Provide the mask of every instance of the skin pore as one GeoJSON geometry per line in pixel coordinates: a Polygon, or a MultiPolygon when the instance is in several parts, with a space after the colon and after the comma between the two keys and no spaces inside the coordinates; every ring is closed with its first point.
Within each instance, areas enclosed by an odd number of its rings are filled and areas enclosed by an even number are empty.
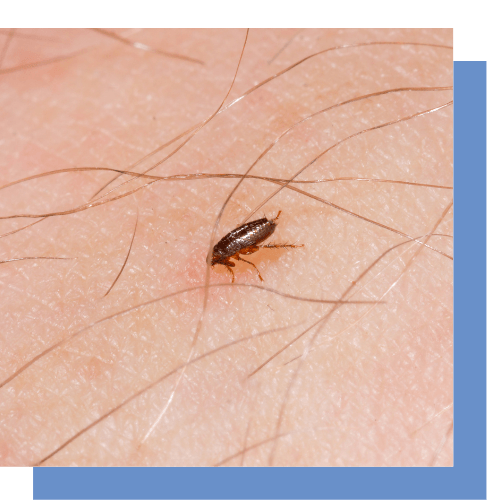
{"type": "MultiPolygon", "coordinates": [[[[50,217],[25,230],[0,238],[0,261],[22,257],[68,257],[73,260],[26,260],[1,264],[0,381],[6,381],[39,354],[78,332],[83,332],[44,355],[0,388],[0,464],[67,466],[453,466],[452,219],[452,129],[452,105],[342,141],[309,166],[296,180],[351,178],[331,182],[288,185],[330,202],[330,206],[286,186],[250,218],[281,216],[270,242],[304,244],[293,250],[262,250],[246,257],[258,267],[264,283],[250,265],[237,262],[235,286],[222,265],[210,270],[210,285],[228,285],[204,289],[211,234],[221,208],[239,179],[223,178],[157,182],[113,202],[67,215],[50,217]],[[120,311],[187,289],[183,292],[85,328],[120,311]],[[303,298],[371,302],[342,304],[301,301],[272,292],[303,298]],[[107,293],[128,256],[126,265],[113,288],[107,293]]],[[[245,40],[245,29],[227,30],[114,30],[120,38],[93,30],[22,30],[0,32],[0,48],[9,40],[0,68],[1,130],[0,167],[1,185],[43,172],[82,167],[128,170],[141,158],[213,115],[223,102],[233,80],[245,40]]],[[[295,123],[334,104],[384,90],[452,86],[452,50],[440,47],[383,44],[343,48],[315,56],[252,92],[206,123],[178,152],[149,173],[153,175],[244,174],[266,148],[295,123]]],[[[290,130],[252,169],[250,174],[287,180],[333,145],[358,132],[431,110],[452,101],[452,90],[404,90],[352,102],[321,113],[290,130]]],[[[452,46],[452,30],[285,30],[250,30],[228,104],[259,83],[308,56],[332,47],[365,42],[409,42],[452,46]]],[[[0,191],[0,216],[53,213],[86,204],[116,173],[88,170],[38,178],[0,191]]],[[[259,179],[245,179],[225,207],[213,244],[245,220],[279,185],[259,179]]],[[[141,173],[173,152],[190,135],[186,135],[132,169],[141,173]]],[[[35,222],[37,218],[0,219],[0,235],[35,222]]],[[[136,178],[108,196],[117,196],[152,181],[136,178]]],[[[131,177],[121,176],[107,190],[131,177]]]]}

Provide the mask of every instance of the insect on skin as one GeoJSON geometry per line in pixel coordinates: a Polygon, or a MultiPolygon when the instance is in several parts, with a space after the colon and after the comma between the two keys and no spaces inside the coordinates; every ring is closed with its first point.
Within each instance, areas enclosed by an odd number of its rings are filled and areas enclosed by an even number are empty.
{"type": "Polygon", "coordinates": [[[282,244],[277,244],[259,245],[274,233],[281,211],[279,211],[276,217],[270,220],[265,217],[261,219],[247,223],[236,228],[225,236],[214,246],[212,256],[211,265],[223,265],[228,269],[232,276],[232,282],[234,283],[235,278],[232,267],[235,267],[235,263],[230,261],[231,258],[245,262],[253,266],[256,270],[261,281],[264,281],[257,267],[251,262],[240,257],[240,254],[246,255],[254,253],[263,248],[298,248],[304,245],[282,244]]]}

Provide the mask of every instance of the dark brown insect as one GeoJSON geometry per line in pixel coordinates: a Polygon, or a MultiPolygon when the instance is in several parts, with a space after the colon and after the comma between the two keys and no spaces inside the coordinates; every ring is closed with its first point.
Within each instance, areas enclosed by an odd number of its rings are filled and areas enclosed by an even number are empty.
{"type": "Polygon", "coordinates": [[[211,265],[223,265],[228,269],[232,276],[232,283],[235,278],[232,268],[236,265],[228,259],[232,259],[231,258],[245,262],[253,266],[256,270],[261,281],[264,281],[257,267],[251,262],[240,257],[240,254],[246,255],[254,253],[263,248],[297,248],[304,245],[282,244],[271,244],[258,246],[272,234],[277,226],[276,222],[281,214],[280,210],[278,214],[274,219],[269,220],[265,217],[261,219],[247,223],[236,228],[225,236],[214,246],[212,256],[211,265]]]}

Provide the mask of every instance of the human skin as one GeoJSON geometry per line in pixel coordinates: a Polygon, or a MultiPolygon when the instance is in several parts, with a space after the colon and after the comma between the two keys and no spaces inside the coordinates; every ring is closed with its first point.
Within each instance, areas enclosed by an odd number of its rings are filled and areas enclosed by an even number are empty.
{"type": "MultiPolygon", "coordinates": [[[[0,261],[25,256],[70,257],[74,260],[28,260],[1,264],[0,381],[8,379],[36,356],[62,340],[69,339],[0,388],[0,465],[158,466],[453,466],[452,255],[452,190],[433,187],[347,180],[317,184],[289,184],[369,219],[364,220],[285,187],[250,219],[282,213],[270,242],[304,244],[296,250],[263,250],[245,257],[257,265],[265,281],[246,263],[235,265],[235,287],[227,270],[219,265],[209,271],[210,284],[229,285],[187,291],[92,326],[74,338],[70,336],[108,316],[165,295],[205,284],[210,237],[220,209],[239,179],[210,179],[155,183],[117,201],[71,214],[51,217],[23,231],[0,238],[0,261]],[[58,447],[142,389],[176,369],[174,373],[106,417],[45,461],[58,447]],[[300,301],[278,295],[272,290],[304,298],[338,300],[351,287],[345,300],[372,302],[340,305],[300,301]],[[266,331],[270,333],[219,350],[181,369],[186,362],[232,342],[266,331]],[[322,317],[327,317],[250,377],[253,371],[322,317]],[[414,238],[433,233],[424,246],[369,221],[375,221],[414,238]],[[128,262],[114,287],[105,295],[121,269],[129,249],[138,212],[137,229],[128,262]]],[[[1,185],[42,172],[83,167],[127,169],[151,151],[211,116],[220,106],[233,80],[246,32],[237,30],[116,30],[123,38],[204,61],[203,65],[135,48],[91,30],[20,30],[13,33],[0,70],[1,133],[0,164],[1,185]],[[71,54],[53,63],[10,71],[6,69],[71,54]]],[[[211,120],[183,148],[150,174],[243,173],[278,136],[302,118],[334,104],[384,89],[452,86],[452,50],[411,45],[375,45],[330,51],[307,61],[260,88],[211,120]]],[[[452,106],[362,134],[337,145],[297,178],[307,180],[347,177],[396,180],[450,187],[452,183],[452,106]]],[[[329,147],[357,132],[435,108],[453,100],[449,91],[401,91],[340,106],[295,127],[256,165],[250,174],[287,179],[329,147]]],[[[330,47],[361,42],[398,41],[452,45],[452,30],[250,30],[239,72],[226,104],[265,79],[309,55],[330,47]]],[[[84,205],[114,174],[99,170],[53,175],[0,190],[0,215],[54,213],[84,205]]],[[[239,224],[278,186],[265,181],[245,179],[225,208],[215,242],[239,224]]],[[[38,219],[1,219],[0,235],[38,219]]],[[[134,169],[142,172],[174,150],[181,139],[134,169]]],[[[111,194],[116,195],[147,182],[137,179],[111,194]]],[[[1,32],[0,48],[10,34],[1,32]]]]}

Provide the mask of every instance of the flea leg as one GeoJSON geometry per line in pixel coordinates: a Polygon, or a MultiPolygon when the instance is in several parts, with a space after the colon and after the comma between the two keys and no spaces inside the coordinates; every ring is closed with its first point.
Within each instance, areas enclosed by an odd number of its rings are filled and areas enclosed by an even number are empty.
{"type": "Polygon", "coordinates": [[[276,222],[274,221],[278,220],[279,217],[282,212],[281,210],[280,210],[277,215],[273,220],[272,218],[272,222],[276,222]]]}
{"type": "Polygon", "coordinates": [[[285,249],[298,248],[305,246],[304,245],[284,244],[269,244],[267,245],[263,245],[259,248],[281,249],[285,249]]]}
{"type": "Polygon", "coordinates": [[[224,259],[224,260],[216,262],[214,265],[223,265],[231,273],[232,277],[232,283],[234,283],[235,277],[233,272],[231,268],[236,266],[235,265],[233,262],[231,262],[228,258],[224,259]]]}
{"type": "Polygon", "coordinates": [[[236,258],[238,260],[240,260],[249,264],[255,268],[261,281],[264,281],[258,269],[253,263],[242,258],[237,254],[233,257],[236,258]]]}
{"type": "MultiPolygon", "coordinates": [[[[232,276],[232,282],[233,284],[235,280],[235,276],[233,271],[229,265],[225,265],[225,266],[231,274],[232,276]]],[[[234,267],[234,264],[233,265],[234,267]]]]}

